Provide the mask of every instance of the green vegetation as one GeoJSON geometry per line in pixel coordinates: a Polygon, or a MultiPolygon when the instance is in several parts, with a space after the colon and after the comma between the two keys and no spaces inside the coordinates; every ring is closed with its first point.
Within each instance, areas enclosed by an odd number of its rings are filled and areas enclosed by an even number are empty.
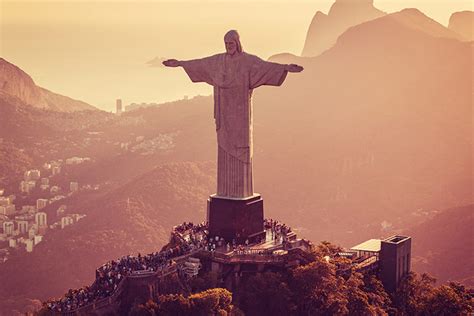
{"type": "Polygon", "coordinates": [[[472,291],[457,283],[435,286],[435,279],[425,274],[419,276],[412,271],[403,281],[397,292],[391,295],[386,292],[377,276],[370,274],[363,274],[354,270],[349,259],[332,256],[341,249],[325,241],[317,246],[311,255],[313,259],[307,264],[285,271],[259,273],[243,278],[242,282],[233,294],[224,289],[217,288],[205,289],[216,286],[218,276],[208,272],[190,282],[190,288],[198,293],[187,296],[180,294],[163,295],[152,301],[134,307],[130,315],[234,315],[238,314],[253,315],[375,315],[469,315],[473,310],[473,298],[472,291]]]}
{"type": "Polygon", "coordinates": [[[201,316],[212,315],[241,315],[242,313],[232,305],[232,293],[225,289],[219,288],[214,288],[185,297],[181,294],[160,295],[157,302],[149,301],[145,304],[138,305],[131,310],[130,315],[136,316],[153,315],[164,315],[168,316],[191,315],[201,316]]]}

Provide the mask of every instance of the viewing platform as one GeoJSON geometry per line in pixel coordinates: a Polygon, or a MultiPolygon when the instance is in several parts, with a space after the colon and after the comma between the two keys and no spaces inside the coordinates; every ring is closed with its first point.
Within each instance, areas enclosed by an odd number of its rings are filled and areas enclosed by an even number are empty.
{"type": "MultiPolygon", "coordinates": [[[[147,284],[150,292],[156,292],[161,279],[171,276],[187,279],[196,275],[202,266],[198,258],[205,258],[210,262],[212,271],[233,271],[235,275],[252,265],[260,270],[266,267],[284,267],[289,263],[285,259],[289,252],[299,249],[310,252],[311,243],[297,238],[296,234],[287,226],[278,222],[270,220],[264,220],[265,236],[254,242],[246,241],[242,244],[237,244],[235,240],[227,241],[217,236],[209,238],[208,226],[204,223],[197,225],[187,223],[174,227],[171,233],[170,242],[161,251],[142,256],[127,256],[109,262],[96,269],[96,279],[92,285],[79,289],[71,290],[61,299],[48,301],[43,304],[48,310],[65,315],[98,315],[110,312],[117,309],[120,302],[123,298],[124,290],[134,284],[147,284]]],[[[232,287],[232,281],[222,279],[222,283],[232,287]]]]}

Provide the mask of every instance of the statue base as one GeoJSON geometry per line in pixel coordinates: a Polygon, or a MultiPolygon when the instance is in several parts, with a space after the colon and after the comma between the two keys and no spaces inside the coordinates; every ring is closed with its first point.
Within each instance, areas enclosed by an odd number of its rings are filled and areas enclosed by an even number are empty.
{"type": "Polygon", "coordinates": [[[244,243],[248,239],[250,243],[257,242],[265,239],[265,233],[263,225],[264,220],[263,213],[263,200],[259,194],[254,194],[253,196],[237,199],[238,198],[222,197],[215,195],[211,195],[208,200],[207,217],[210,237],[223,237],[226,243],[228,242],[232,244],[233,240],[240,244],[244,243]]]}

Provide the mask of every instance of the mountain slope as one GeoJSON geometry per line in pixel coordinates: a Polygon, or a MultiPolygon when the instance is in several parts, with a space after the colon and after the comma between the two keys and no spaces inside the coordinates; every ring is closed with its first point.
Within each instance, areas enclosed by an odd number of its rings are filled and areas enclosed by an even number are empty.
{"type": "Polygon", "coordinates": [[[96,110],[96,108],[84,102],[72,99],[52,92],[36,85],[30,76],[18,67],[10,63],[4,59],[0,57],[0,92],[19,98],[24,103],[37,108],[66,112],[70,112],[88,110],[96,110]]]}
{"type": "Polygon", "coordinates": [[[348,246],[355,237],[362,239],[385,234],[382,224],[386,221],[395,228],[405,227],[410,224],[409,214],[419,208],[447,208],[455,205],[471,203],[472,149],[472,46],[454,39],[430,35],[434,29],[420,30],[399,20],[420,21],[422,26],[432,25],[432,21],[417,10],[403,10],[394,16],[385,16],[353,27],[340,36],[335,46],[317,57],[302,59],[305,69],[301,74],[290,74],[281,88],[263,88],[255,93],[255,187],[265,196],[268,210],[291,225],[307,232],[311,240],[330,240],[348,246]]]}
{"type": "Polygon", "coordinates": [[[441,284],[447,281],[458,281],[470,286],[474,286],[474,267],[473,238],[474,212],[474,205],[454,208],[442,212],[431,219],[411,229],[406,233],[413,238],[413,270],[420,272],[427,272],[436,277],[441,284]]]}
{"type": "Polygon", "coordinates": [[[213,163],[175,163],[161,166],[152,171],[105,195],[99,195],[94,198],[76,197],[70,212],[84,212],[87,216],[76,224],[68,227],[64,230],[50,231],[43,242],[36,247],[32,254],[17,254],[0,267],[0,297],[5,298],[0,304],[0,312],[20,308],[30,298],[44,299],[62,295],[70,288],[75,288],[92,283],[95,269],[106,262],[125,255],[158,251],[168,240],[171,228],[185,221],[199,222],[205,219],[206,199],[215,186],[213,163]]]}

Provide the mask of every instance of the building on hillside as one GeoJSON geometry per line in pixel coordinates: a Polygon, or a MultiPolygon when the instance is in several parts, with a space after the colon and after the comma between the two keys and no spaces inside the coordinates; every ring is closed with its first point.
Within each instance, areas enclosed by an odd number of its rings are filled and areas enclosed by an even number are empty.
{"type": "Polygon", "coordinates": [[[36,211],[36,207],[32,205],[23,205],[21,210],[20,213],[23,214],[34,214],[36,211]]]}
{"type": "Polygon", "coordinates": [[[0,206],[0,215],[4,215],[9,216],[15,214],[16,210],[16,209],[14,204],[12,204],[8,205],[0,206]]]}
{"type": "Polygon", "coordinates": [[[70,190],[71,192],[75,192],[79,190],[79,186],[78,182],[70,182],[70,190]]]}
{"type": "Polygon", "coordinates": [[[24,178],[26,181],[35,180],[39,180],[41,178],[41,174],[40,170],[34,169],[30,170],[29,170],[24,173],[24,178]]]}
{"type": "Polygon", "coordinates": [[[33,224],[32,227],[29,228],[28,233],[28,238],[34,238],[34,237],[36,234],[38,230],[37,229],[37,225],[35,224],[33,224]]]}
{"type": "Polygon", "coordinates": [[[17,240],[14,238],[10,238],[8,241],[9,247],[12,248],[16,248],[17,246],[17,240]]]}
{"type": "Polygon", "coordinates": [[[14,222],[10,221],[7,221],[3,223],[3,233],[8,236],[11,235],[13,235],[14,229],[14,222]]]}
{"type": "Polygon", "coordinates": [[[26,251],[28,252],[32,252],[34,247],[34,241],[30,239],[28,239],[25,241],[26,251]]]}
{"type": "Polygon", "coordinates": [[[73,224],[74,222],[73,218],[69,216],[66,216],[61,218],[61,229],[63,229],[67,226],[73,224]]]}
{"type": "Polygon", "coordinates": [[[34,245],[36,245],[40,243],[43,239],[43,236],[41,235],[34,235],[33,240],[34,238],[34,245]]]}
{"type": "Polygon", "coordinates": [[[52,186],[50,189],[50,193],[52,194],[56,194],[57,193],[61,190],[59,186],[52,186]]]}
{"type": "Polygon", "coordinates": [[[7,197],[0,197],[0,206],[5,206],[10,205],[10,199],[7,197]]]}
{"type": "Polygon", "coordinates": [[[121,115],[122,113],[122,101],[121,99],[117,99],[116,102],[116,113],[117,115],[121,115]]]}
{"type": "Polygon", "coordinates": [[[38,228],[42,227],[46,227],[47,225],[47,214],[44,212],[39,212],[35,214],[35,222],[38,226],[38,228]]]}
{"type": "Polygon", "coordinates": [[[20,234],[24,234],[28,233],[28,230],[29,226],[28,221],[24,220],[19,220],[21,221],[17,221],[18,230],[20,234]]]}
{"type": "Polygon", "coordinates": [[[56,215],[58,216],[64,213],[67,207],[66,205],[61,205],[56,211],[56,215]]]}
{"type": "Polygon", "coordinates": [[[383,239],[371,239],[364,242],[353,247],[347,251],[339,253],[340,256],[351,257],[355,263],[355,268],[360,271],[378,271],[379,278],[382,282],[387,292],[392,293],[397,289],[401,279],[409,273],[411,264],[411,237],[396,235],[383,239]],[[357,254],[353,257],[354,252],[357,254]]]}
{"type": "Polygon", "coordinates": [[[380,260],[380,278],[385,288],[388,292],[393,293],[397,288],[401,280],[410,272],[411,262],[411,239],[410,237],[395,235],[381,241],[380,260]]]}
{"type": "Polygon", "coordinates": [[[61,167],[57,165],[53,166],[52,165],[51,171],[52,169],[52,174],[53,176],[59,174],[60,174],[61,170],[61,167]]]}
{"type": "Polygon", "coordinates": [[[36,186],[36,181],[32,180],[26,181],[26,180],[20,182],[20,192],[29,194],[36,186]]]}
{"type": "Polygon", "coordinates": [[[84,161],[84,159],[80,157],[70,157],[72,158],[67,158],[66,160],[66,164],[69,165],[75,165],[82,164],[84,161]]]}
{"type": "Polygon", "coordinates": [[[37,199],[36,204],[37,211],[38,210],[40,210],[44,208],[48,205],[48,199],[37,199]]]}
{"type": "Polygon", "coordinates": [[[356,252],[358,257],[366,257],[375,256],[378,258],[380,252],[381,246],[381,240],[379,239],[371,239],[366,241],[351,248],[349,249],[356,252]]]}

